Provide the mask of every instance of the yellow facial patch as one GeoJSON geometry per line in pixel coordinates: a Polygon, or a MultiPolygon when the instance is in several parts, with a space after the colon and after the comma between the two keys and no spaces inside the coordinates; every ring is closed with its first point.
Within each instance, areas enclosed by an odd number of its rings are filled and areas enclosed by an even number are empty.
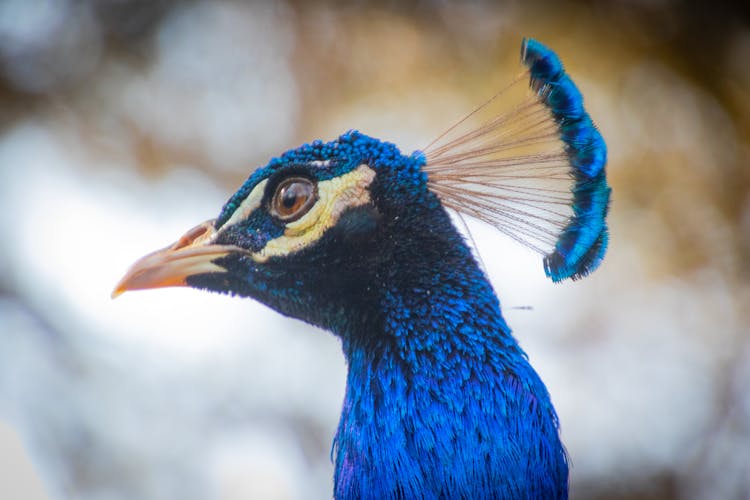
{"type": "Polygon", "coordinates": [[[344,175],[327,180],[318,182],[317,187],[318,200],[306,214],[296,221],[288,223],[283,235],[275,239],[268,241],[264,248],[258,252],[252,254],[253,259],[257,262],[264,262],[271,257],[287,255],[299,251],[320,239],[326,231],[335,225],[344,211],[349,208],[365,205],[370,202],[370,194],[368,189],[375,176],[375,171],[366,165],[362,165],[344,175]]]}

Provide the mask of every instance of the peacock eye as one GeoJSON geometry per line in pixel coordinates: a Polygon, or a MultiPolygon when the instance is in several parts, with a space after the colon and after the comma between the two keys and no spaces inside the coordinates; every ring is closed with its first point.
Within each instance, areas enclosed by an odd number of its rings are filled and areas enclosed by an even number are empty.
{"type": "Polygon", "coordinates": [[[293,177],[282,181],[277,187],[271,202],[271,207],[273,214],[283,221],[287,222],[295,220],[307,213],[317,200],[317,193],[315,184],[309,179],[301,177],[293,177]]]}

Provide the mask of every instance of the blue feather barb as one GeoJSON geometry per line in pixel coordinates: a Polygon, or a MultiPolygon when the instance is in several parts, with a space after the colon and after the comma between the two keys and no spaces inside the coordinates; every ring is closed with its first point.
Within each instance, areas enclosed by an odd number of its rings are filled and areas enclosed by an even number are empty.
{"type": "Polygon", "coordinates": [[[583,107],[583,96],[565,71],[557,55],[545,46],[533,39],[525,39],[522,45],[521,58],[530,71],[530,85],[552,112],[568,154],[573,180],[573,215],[556,242],[554,251],[544,257],[544,268],[548,277],[557,282],[567,278],[577,279],[585,276],[598,267],[606,251],[608,240],[608,233],[605,221],[608,210],[611,189],[607,184],[605,169],[607,158],[607,149],[603,138],[583,107]]]}
{"type": "Polygon", "coordinates": [[[543,255],[544,272],[555,282],[584,277],[599,266],[607,248],[608,236],[606,221],[611,189],[607,184],[605,168],[607,155],[606,144],[584,107],[582,94],[567,74],[555,53],[534,39],[524,39],[521,51],[521,62],[528,68],[505,88],[449,129],[425,149],[428,184],[446,206],[489,223],[510,237],[543,255]]]}

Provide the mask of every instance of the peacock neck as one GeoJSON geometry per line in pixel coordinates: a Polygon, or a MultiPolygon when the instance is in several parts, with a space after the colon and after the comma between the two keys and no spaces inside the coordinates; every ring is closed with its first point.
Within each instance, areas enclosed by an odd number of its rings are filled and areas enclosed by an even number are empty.
{"type": "Polygon", "coordinates": [[[483,372],[507,369],[514,370],[519,366],[528,366],[527,360],[502,316],[499,303],[488,281],[469,255],[464,267],[456,268],[456,258],[445,264],[435,263],[430,274],[412,269],[403,269],[393,275],[398,277],[381,289],[377,300],[378,320],[364,323],[352,323],[362,331],[341,335],[345,354],[350,365],[370,361],[378,365],[380,360],[389,359],[411,378],[420,377],[439,380],[444,377],[455,377],[456,372],[472,367],[483,372]]]}
{"type": "Polygon", "coordinates": [[[359,327],[369,330],[341,335],[349,367],[346,395],[334,446],[336,461],[336,498],[564,498],[567,494],[567,460],[558,436],[556,416],[544,386],[508,329],[492,288],[468,252],[459,268],[456,256],[430,263],[432,274],[404,268],[380,296],[379,310],[385,312],[380,321],[359,327]]]}

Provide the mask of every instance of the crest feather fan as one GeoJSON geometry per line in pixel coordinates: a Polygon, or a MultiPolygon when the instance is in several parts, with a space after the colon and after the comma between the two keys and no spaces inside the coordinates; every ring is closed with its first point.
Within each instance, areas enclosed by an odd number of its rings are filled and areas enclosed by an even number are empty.
{"type": "Polygon", "coordinates": [[[506,87],[453,126],[425,149],[429,188],[450,208],[488,223],[510,237],[544,256],[545,273],[554,281],[584,277],[598,266],[606,250],[608,236],[605,218],[608,210],[610,190],[605,177],[606,145],[584,108],[581,93],[566,73],[555,53],[533,39],[525,39],[520,56],[527,68],[506,87]]]}

